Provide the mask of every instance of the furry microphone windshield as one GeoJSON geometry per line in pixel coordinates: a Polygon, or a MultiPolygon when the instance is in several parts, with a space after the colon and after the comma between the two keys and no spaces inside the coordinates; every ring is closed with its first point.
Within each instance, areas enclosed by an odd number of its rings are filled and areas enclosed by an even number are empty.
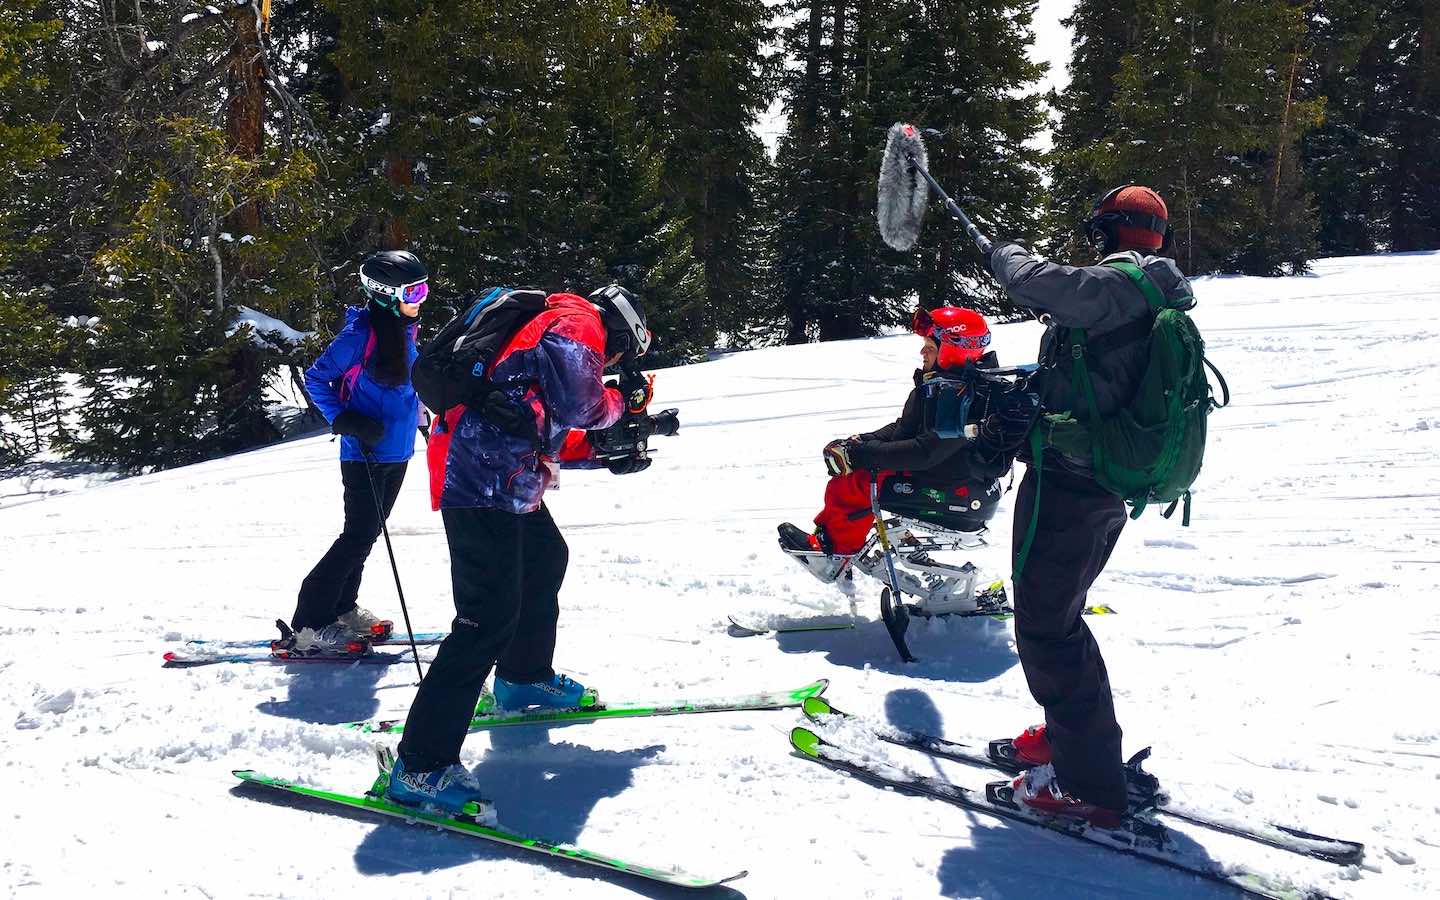
{"type": "Polygon", "coordinates": [[[889,130],[880,169],[877,196],[877,220],[881,236],[888,245],[899,251],[910,251],[919,237],[929,197],[929,185],[920,171],[928,165],[927,154],[918,129],[907,123],[895,123],[889,130]]]}

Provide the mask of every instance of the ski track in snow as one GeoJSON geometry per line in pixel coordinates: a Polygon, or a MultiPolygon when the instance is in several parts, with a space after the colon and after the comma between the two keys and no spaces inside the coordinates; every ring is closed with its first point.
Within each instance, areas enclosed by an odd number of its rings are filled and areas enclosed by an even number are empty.
{"type": "MultiPolygon", "coordinates": [[[[1235,400],[1216,415],[1190,529],[1151,513],[1130,524],[1092,597],[1120,613],[1087,620],[1105,651],[1128,753],[1154,744],[1151,766],[1180,801],[1233,815],[1261,817],[1368,844],[1365,865],[1343,869],[1186,828],[1216,859],[1277,874],[1343,898],[1440,896],[1440,719],[1440,612],[1433,598],[1440,565],[1440,413],[1435,360],[1440,253],[1320,260],[1304,278],[1199,278],[1197,319],[1235,400]]],[[[336,445],[314,437],[221,460],[0,506],[0,698],[12,712],[0,728],[6,786],[0,880],[13,896],[309,897],[314,895],[676,897],[682,892],[425,829],[242,796],[229,770],[246,767],[338,790],[364,790],[373,776],[373,740],[334,723],[403,714],[414,691],[414,666],[226,666],[162,670],[160,653],[187,638],[265,638],[341,524],[336,445]]],[[[680,406],[681,435],[655,439],[656,465],[633,479],[568,470],[548,502],[571,546],[556,664],[616,701],[729,695],[832,679],[828,697],[853,713],[976,744],[1037,722],[1007,625],[987,619],[913,623],[914,665],[898,663],[878,617],[878,584],[859,574],[850,592],[817,583],[775,549],[777,522],[809,523],[826,481],[818,450],[830,438],[876,427],[898,415],[919,352],[909,335],[743,353],[657,375],[655,409],[680,406]],[[813,621],[848,615],[852,596],[863,619],[854,631],[734,638],[726,616],[748,622],[813,621]]],[[[802,717],[788,710],[502,730],[468,737],[463,757],[491,789],[507,826],[638,860],[721,874],[751,872],[716,896],[914,898],[1232,897],[1234,892],[1056,836],[864,785],[789,754],[785,732],[802,717]]],[[[443,527],[428,505],[423,460],[416,458],[390,524],[416,629],[444,630],[453,614],[443,527]]],[[[977,787],[995,775],[880,745],[875,751],[907,767],[977,787]]],[[[992,578],[1007,574],[1012,508],[1007,496],[986,546],[968,554],[992,578]]],[[[382,541],[370,559],[361,603],[400,620],[382,541]]],[[[998,325],[993,346],[1005,365],[1033,360],[1038,325],[998,325]]]]}

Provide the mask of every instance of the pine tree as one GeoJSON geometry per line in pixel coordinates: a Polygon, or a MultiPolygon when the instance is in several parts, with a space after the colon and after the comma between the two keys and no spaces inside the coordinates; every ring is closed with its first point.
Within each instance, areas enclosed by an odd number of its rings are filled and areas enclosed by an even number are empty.
{"type": "Polygon", "coordinates": [[[172,465],[273,440],[276,434],[263,400],[269,369],[279,358],[294,362],[295,348],[254,339],[231,328],[237,306],[249,306],[284,319],[310,319],[319,264],[307,243],[321,218],[315,214],[315,158],[307,151],[292,110],[255,102],[257,92],[287,96],[257,21],[260,6],[249,0],[234,0],[195,14],[187,4],[66,4],[68,69],[57,77],[58,117],[65,129],[66,151],[46,166],[48,247],[26,263],[60,282],[52,312],[94,315],[100,320],[83,353],[81,433],[71,445],[72,454],[130,468],[172,465]]]}
{"type": "Polygon", "coordinates": [[[931,172],[996,235],[1031,240],[1043,199],[1038,154],[1026,145],[1045,123],[1037,95],[1011,95],[1016,88],[1035,81],[1043,70],[1026,60],[1031,4],[1006,0],[942,4],[897,0],[792,6],[799,17],[786,34],[787,47],[805,63],[789,74],[787,96],[791,119],[778,156],[781,193],[779,292],[789,322],[788,341],[858,337],[905,320],[917,300],[928,306],[961,302],[995,314],[1009,309],[964,234],[936,210],[916,253],[896,254],[881,242],[874,218],[876,177],[888,127],[900,119],[946,133],[930,147],[931,172]]]}
{"type": "Polygon", "coordinates": [[[1367,0],[1317,0],[1310,10],[1308,20],[1311,95],[1325,98],[1324,122],[1304,137],[1301,144],[1304,171],[1315,200],[1317,223],[1317,251],[1323,255],[1372,254],[1387,238],[1386,230],[1376,225],[1388,219],[1385,185],[1393,168],[1393,154],[1386,136],[1386,97],[1394,90],[1390,56],[1381,33],[1381,5],[1367,0]]]}
{"type": "Polygon", "coordinates": [[[1142,38],[1122,59],[1110,112],[1111,127],[1093,149],[1094,170],[1102,180],[1117,184],[1136,182],[1155,187],[1168,201],[1176,257],[1186,271],[1233,271],[1267,275],[1300,268],[1312,253],[1308,201],[1292,166],[1299,136],[1320,121],[1320,102],[1297,98],[1292,82],[1304,51],[1302,10],[1282,0],[1189,1],[1159,0],[1141,11],[1142,38]]]}
{"type": "Polygon", "coordinates": [[[1395,40],[1390,49],[1398,65],[1399,75],[1394,110],[1396,161],[1390,192],[1391,221],[1390,248],[1398,251],[1440,249],[1440,187],[1435,176],[1440,167],[1440,4],[1432,0],[1403,0],[1395,5],[1395,40]]]}
{"type": "Polygon", "coordinates": [[[58,321],[45,306],[46,291],[13,268],[14,264],[44,246],[43,235],[31,226],[39,214],[37,198],[46,190],[41,167],[62,151],[59,126],[46,120],[46,93],[60,21],[44,17],[40,0],[13,0],[0,9],[0,456],[24,457],[39,452],[62,435],[57,402],[61,340],[58,321]]]}
{"type": "Polygon", "coordinates": [[[672,214],[687,221],[693,257],[703,275],[703,291],[683,318],[689,343],[698,348],[713,346],[722,332],[734,343],[762,317],[769,290],[770,247],[760,187],[769,167],[763,144],[750,128],[770,99],[770,64],[761,53],[771,35],[769,10],[761,0],[667,0],[658,6],[675,22],[656,50],[639,68],[640,114],[648,121],[664,160],[660,187],[672,214]]]}
{"type": "MultiPolygon", "coordinates": [[[[943,134],[927,146],[931,173],[992,237],[1030,243],[1037,235],[1044,198],[1040,153],[1030,145],[1046,122],[1039,95],[1016,92],[1039,79],[1045,68],[1027,60],[1026,47],[1032,41],[1030,4],[1011,0],[974,1],[954,4],[896,3],[878,20],[864,68],[869,84],[862,89],[859,120],[868,124],[868,152],[864,158],[861,209],[873,211],[881,145],[878,139],[895,119],[910,121],[943,134]]],[[[989,314],[1007,315],[1015,312],[986,270],[982,259],[965,232],[936,205],[915,256],[899,257],[879,242],[872,215],[863,219],[867,245],[876,248],[873,266],[887,271],[874,277],[874,287],[900,297],[913,293],[926,308],[950,304],[967,305],[989,314]]]]}
{"type": "Polygon", "coordinates": [[[566,142],[563,150],[570,184],[556,193],[556,239],[566,250],[556,257],[551,279],[582,292],[612,279],[642,294],[649,328],[656,334],[655,361],[681,361],[704,348],[704,270],[694,257],[690,224],[667,206],[661,185],[665,159],[656,148],[658,141],[635,102],[637,65],[657,50],[674,25],[672,18],[630,19],[625,3],[601,2],[572,11],[569,21],[570,32],[556,42],[557,86],[566,109],[566,142]]]}
{"type": "Polygon", "coordinates": [[[1072,30],[1071,57],[1068,66],[1069,79],[1063,91],[1049,93],[1048,102],[1058,115],[1048,162],[1051,177],[1050,200],[1046,216],[1046,245],[1051,254],[1074,264],[1093,262],[1094,254],[1076,226],[1089,215],[1094,201],[1115,185],[1105,179],[1098,156],[1111,127],[1110,107],[1115,97],[1123,58],[1137,46],[1141,38],[1138,0],[1102,3],[1095,0],[1077,0],[1071,15],[1063,23],[1072,30]]]}

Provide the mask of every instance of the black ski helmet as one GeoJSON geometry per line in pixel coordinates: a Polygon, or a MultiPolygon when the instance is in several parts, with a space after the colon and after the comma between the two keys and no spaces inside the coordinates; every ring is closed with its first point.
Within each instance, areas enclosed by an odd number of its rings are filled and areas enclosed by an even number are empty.
{"type": "Polygon", "coordinates": [[[421,303],[428,293],[428,270],[413,253],[406,251],[382,251],[371,255],[362,262],[359,271],[362,287],[368,298],[388,309],[394,310],[401,303],[421,303]]]}
{"type": "Polygon", "coordinates": [[[644,314],[637,297],[619,284],[612,284],[592,292],[588,297],[599,311],[607,332],[606,356],[622,353],[623,359],[628,361],[645,354],[650,346],[652,335],[646,325],[644,314]]]}

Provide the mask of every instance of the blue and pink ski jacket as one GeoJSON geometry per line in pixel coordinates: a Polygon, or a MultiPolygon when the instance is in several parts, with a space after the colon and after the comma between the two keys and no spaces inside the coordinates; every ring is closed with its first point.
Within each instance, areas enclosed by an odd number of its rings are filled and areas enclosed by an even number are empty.
{"type": "MultiPolygon", "coordinates": [[[[375,337],[369,321],[369,309],[349,306],[346,311],[346,324],[321,356],[304,373],[306,391],[327,421],[332,422],[342,411],[349,409],[380,422],[384,427],[384,437],[372,453],[375,462],[406,462],[413,456],[418,424],[422,424],[419,400],[408,376],[402,385],[388,385],[375,380],[372,371],[375,337]]],[[[341,438],[341,461],[362,461],[366,458],[357,438],[347,435],[341,438]]],[[[417,323],[406,330],[407,371],[418,355],[416,344],[417,323]]]]}
{"type": "Polygon", "coordinates": [[[427,450],[433,508],[494,508],[521,515],[539,509],[545,491],[553,484],[564,447],[564,463],[583,463],[583,444],[571,431],[609,427],[624,413],[624,402],[618,390],[603,385],[606,333],[596,307],[578,295],[561,293],[548,296],[545,310],[520,329],[503,348],[488,372],[491,383],[503,389],[513,404],[529,410],[545,443],[541,448],[528,439],[506,431],[461,405],[434,419],[427,450]]]}

